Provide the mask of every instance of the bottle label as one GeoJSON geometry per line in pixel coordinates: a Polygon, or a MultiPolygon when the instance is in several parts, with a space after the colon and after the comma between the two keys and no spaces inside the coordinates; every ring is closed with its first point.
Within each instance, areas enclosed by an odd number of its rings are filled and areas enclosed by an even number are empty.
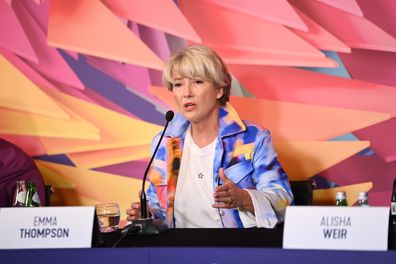
{"type": "Polygon", "coordinates": [[[392,202],[391,205],[391,213],[392,215],[396,215],[396,202],[392,202]]]}
{"type": "Polygon", "coordinates": [[[32,198],[33,202],[37,204],[38,205],[40,205],[40,201],[37,191],[33,196],[32,198]]]}
{"type": "Polygon", "coordinates": [[[26,191],[22,191],[18,193],[17,196],[16,201],[19,202],[24,203],[26,196],[26,191]]]}
{"type": "Polygon", "coordinates": [[[24,189],[23,191],[19,191],[16,196],[16,198],[14,206],[20,207],[24,205],[24,202],[26,198],[26,192],[24,189]]]}

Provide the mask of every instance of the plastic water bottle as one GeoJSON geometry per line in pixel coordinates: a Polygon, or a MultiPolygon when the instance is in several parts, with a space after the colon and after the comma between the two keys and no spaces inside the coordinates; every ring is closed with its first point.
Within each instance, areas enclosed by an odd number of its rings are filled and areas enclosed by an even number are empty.
{"type": "Polygon", "coordinates": [[[347,206],[346,193],[343,191],[339,192],[337,192],[336,195],[336,206],[347,206]]]}
{"type": "Polygon", "coordinates": [[[368,193],[366,192],[359,192],[358,195],[358,206],[365,207],[369,206],[368,195],[368,193]]]}

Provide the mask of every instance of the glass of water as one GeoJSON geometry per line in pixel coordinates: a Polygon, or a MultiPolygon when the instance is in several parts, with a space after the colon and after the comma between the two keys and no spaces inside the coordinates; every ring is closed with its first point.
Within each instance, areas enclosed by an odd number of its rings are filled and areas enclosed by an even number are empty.
{"type": "Polygon", "coordinates": [[[110,232],[117,230],[120,220],[120,211],[119,207],[117,203],[102,203],[104,204],[99,204],[95,206],[100,228],[100,231],[105,233],[110,232]]]}

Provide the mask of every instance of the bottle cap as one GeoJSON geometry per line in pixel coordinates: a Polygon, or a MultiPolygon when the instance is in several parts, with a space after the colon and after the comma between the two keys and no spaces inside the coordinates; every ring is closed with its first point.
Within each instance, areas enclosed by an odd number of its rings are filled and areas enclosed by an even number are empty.
{"type": "Polygon", "coordinates": [[[366,200],[368,197],[368,193],[366,192],[359,192],[358,195],[358,200],[366,200]]]}
{"type": "Polygon", "coordinates": [[[346,193],[343,191],[339,192],[336,193],[336,198],[337,200],[346,199],[346,193]]]}

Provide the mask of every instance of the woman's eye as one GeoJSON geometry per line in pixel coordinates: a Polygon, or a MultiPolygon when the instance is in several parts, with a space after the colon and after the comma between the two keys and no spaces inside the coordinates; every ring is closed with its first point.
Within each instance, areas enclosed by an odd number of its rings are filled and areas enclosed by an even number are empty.
{"type": "Polygon", "coordinates": [[[205,82],[202,80],[194,80],[194,84],[199,85],[203,84],[205,82]]]}
{"type": "Polygon", "coordinates": [[[174,83],[173,86],[173,88],[178,88],[182,86],[182,84],[180,83],[174,83]]]}

